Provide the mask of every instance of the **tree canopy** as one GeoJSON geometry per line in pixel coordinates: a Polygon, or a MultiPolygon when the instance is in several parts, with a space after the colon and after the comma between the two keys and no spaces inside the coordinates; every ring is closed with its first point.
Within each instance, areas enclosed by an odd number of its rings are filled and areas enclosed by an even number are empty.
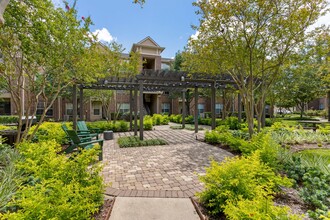
{"type": "Polygon", "coordinates": [[[198,28],[198,35],[196,39],[191,39],[188,45],[185,55],[185,68],[190,71],[207,72],[217,74],[229,74],[235,81],[242,95],[248,121],[250,134],[253,134],[253,120],[256,113],[260,127],[261,119],[265,103],[265,99],[270,87],[279,77],[281,69],[291,55],[295,53],[297,47],[304,41],[307,28],[311,25],[324,13],[327,4],[326,0],[308,0],[304,1],[296,0],[278,0],[274,1],[262,0],[255,1],[241,0],[225,1],[227,0],[201,0],[194,4],[200,9],[196,12],[201,15],[200,24],[198,28]]]}

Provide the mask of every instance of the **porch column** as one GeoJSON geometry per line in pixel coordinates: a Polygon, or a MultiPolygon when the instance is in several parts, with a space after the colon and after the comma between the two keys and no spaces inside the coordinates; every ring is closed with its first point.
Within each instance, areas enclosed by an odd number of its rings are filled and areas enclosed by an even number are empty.
{"type": "Polygon", "coordinates": [[[133,104],[133,102],[132,97],[133,99],[132,94],[132,89],[130,89],[129,97],[130,103],[129,101],[130,107],[129,119],[130,121],[130,130],[131,132],[133,128],[132,119],[133,104]]]}
{"type": "Polygon", "coordinates": [[[195,87],[194,94],[195,98],[194,96],[195,104],[195,111],[194,109],[195,115],[194,125],[195,127],[195,133],[198,133],[198,87],[195,87]]]}
{"type": "Polygon", "coordinates": [[[75,83],[73,86],[73,129],[76,130],[77,120],[77,86],[75,83]]]}
{"type": "Polygon", "coordinates": [[[139,102],[140,108],[140,140],[143,140],[143,112],[144,114],[143,109],[143,83],[141,80],[139,83],[140,101],[139,99],[140,104],[139,102]]]}
{"type": "Polygon", "coordinates": [[[215,82],[212,82],[211,87],[211,126],[212,130],[215,129],[216,125],[215,120],[215,107],[216,97],[215,97],[216,95],[215,82]]]}
{"type": "Polygon", "coordinates": [[[238,122],[241,123],[242,121],[242,104],[241,95],[242,94],[238,93],[238,122]]]}
{"type": "Polygon", "coordinates": [[[185,90],[183,90],[182,93],[182,128],[185,128],[185,119],[186,113],[185,98],[185,90]]]}
{"type": "Polygon", "coordinates": [[[138,104],[138,89],[135,85],[134,90],[134,136],[137,136],[137,120],[138,104]]]}
{"type": "Polygon", "coordinates": [[[80,90],[80,120],[82,120],[83,122],[84,118],[84,114],[83,99],[83,88],[81,85],[80,90]]]}

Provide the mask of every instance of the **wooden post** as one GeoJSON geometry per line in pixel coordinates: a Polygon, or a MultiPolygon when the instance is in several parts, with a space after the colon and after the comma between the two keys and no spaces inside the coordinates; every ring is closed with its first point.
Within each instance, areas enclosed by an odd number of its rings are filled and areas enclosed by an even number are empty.
{"type": "Polygon", "coordinates": [[[77,128],[77,86],[75,83],[73,86],[73,129],[76,130],[77,128]]]}
{"type": "Polygon", "coordinates": [[[222,92],[223,94],[223,103],[222,116],[223,121],[225,119],[226,111],[226,94],[225,87],[222,92]]]}
{"type": "Polygon", "coordinates": [[[132,94],[132,89],[130,89],[129,97],[130,101],[129,104],[130,102],[130,111],[129,115],[130,125],[130,131],[134,130],[133,129],[132,115],[133,107],[133,102],[132,97],[133,99],[132,94]]]}
{"type": "Polygon", "coordinates": [[[194,109],[195,113],[195,119],[194,123],[195,127],[195,133],[198,133],[198,87],[195,87],[195,92],[194,90],[195,99],[194,97],[195,101],[195,111],[194,109]]]}
{"type": "Polygon", "coordinates": [[[265,105],[262,111],[261,126],[263,129],[265,126],[265,120],[266,112],[266,108],[265,105]]]}
{"type": "Polygon", "coordinates": [[[242,121],[242,104],[241,95],[242,94],[238,93],[238,122],[241,123],[242,121]]]}
{"type": "Polygon", "coordinates": [[[211,87],[211,126],[212,130],[215,129],[216,125],[215,118],[215,108],[216,102],[215,104],[216,100],[216,93],[215,82],[212,82],[211,87]]]}
{"type": "Polygon", "coordinates": [[[137,120],[138,104],[138,89],[139,88],[135,87],[134,92],[134,135],[137,136],[137,120]]]}
{"type": "Polygon", "coordinates": [[[83,102],[84,104],[83,99],[83,89],[84,88],[80,87],[80,98],[79,96],[80,100],[80,118],[79,116],[80,120],[82,120],[83,122],[84,118],[84,111],[83,102]]]}
{"type": "Polygon", "coordinates": [[[144,114],[143,109],[143,84],[141,80],[139,83],[140,101],[139,99],[140,111],[140,140],[143,140],[143,118],[144,114]]]}
{"type": "Polygon", "coordinates": [[[186,113],[185,98],[185,90],[183,90],[182,93],[182,128],[185,128],[185,121],[186,113]]]}
{"type": "Polygon", "coordinates": [[[328,120],[330,123],[330,89],[327,94],[327,95],[328,103],[327,101],[328,107],[328,120]]]}

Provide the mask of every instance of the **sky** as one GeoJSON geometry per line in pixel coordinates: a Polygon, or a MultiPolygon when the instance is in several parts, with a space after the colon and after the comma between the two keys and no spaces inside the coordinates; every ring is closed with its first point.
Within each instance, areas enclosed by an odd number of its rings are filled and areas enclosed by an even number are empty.
{"type": "MultiPolygon", "coordinates": [[[[183,49],[191,35],[193,35],[196,31],[192,29],[191,25],[199,25],[198,17],[195,13],[197,8],[192,5],[193,0],[147,0],[143,7],[138,4],[133,4],[131,0],[78,0],[76,7],[80,16],[86,17],[90,16],[94,24],[91,28],[91,31],[98,34],[99,39],[105,41],[115,40],[125,48],[127,53],[131,50],[133,43],[137,43],[146,37],[149,36],[162,47],[165,47],[161,57],[170,58],[174,57],[177,51],[183,49]]],[[[59,0],[53,0],[54,4],[58,5],[63,1],[59,0]]],[[[72,0],[67,1],[72,3],[72,0]]]]}
{"type": "MultiPolygon", "coordinates": [[[[99,40],[108,42],[114,40],[125,48],[124,52],[129,53],[133,43],[137,43],[146,37],[149,36],[162,47],[165,47],[161,57],[169,58],[173,58],[178,51],[183,49],[190,37],[196,34],[196,31],[190,26],[194,25],[199,26],[198,15],[194,12],[198,9],[191,5],[195,0],[147,0],[143,7],[138,4],[133,4],[131,0],[78,0],[76,7],[80,16],[86,17],[90,16],[94,24],[91,28],[91,32],[98,33],[99,40]]],[[[323,24],[330,25],[330,13],[325,16],[321,17],[313,27],[319,26],[323,24]]],[[[63,0],[52,0],[56,6],[60,6],[63,0]]],[[[69,3],[74,1],[68,0],[69,3]]]]}

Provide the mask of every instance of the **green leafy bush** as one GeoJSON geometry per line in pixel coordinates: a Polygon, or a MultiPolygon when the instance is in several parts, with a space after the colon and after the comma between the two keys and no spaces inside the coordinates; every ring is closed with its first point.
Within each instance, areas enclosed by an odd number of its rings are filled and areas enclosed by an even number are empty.
{"type": "Polygon", "coordinates": [[[326,211],[330,205],[330,175],[327,175],[320,171],[319,169],[315,168],[309,168],[302,178],[303,182],[302,187],[300,190],[300,195],[305,202],[311,205],[315,208],[317,208],[326,211]]]}
{"type": "Polygon", "coordinates": [[[18,116],[0,116],[0,124],[4,124],[17,123],[18,121],[18,116]]]}
{"type": "Polygon", "coordinates": [[[219,163],[212,161],[210,167],[206,169],[206,176],[200,176],[200,180],[205,184],[205,190],[198,194],[201,201],[205,206],[209,208],[212,214],[218,214],[223,212],[229,201],[234,202],[243,199],[247,199],[251,200],[259,195],[269,195],[278,190],[280,185],[287,186],[291,186],[291,182],[287,178],[276,175],[270,167],[261,162],[259,152],[256,152],[250,156],[238,158],[239,157],[232,158],[228,158],[223,162],[219,163]]]}
{"type": "Polygon", "coordinates": [[[167,145],[167,142],[161,139],[154,139],[140,140],[139,137],[134,136],[130,136],[128,137],[121,137],[118,139],[118,143],[120,148],[134,147],[145,146],[166,145],[167,145]]]}
{"type": "Polygon", "coordinates": [[[26,175],[24,180],[25,184],[20,188],[15,197],[8,206],[16,207],[16,211],[4,214],[3,219],[90,219],[93,213],[97,212],[103,201],[103,187],[102,178],[100,174],[102,167],[97,163],[99,150],[95,147],[87,151],[85,150],[70,158],[65,155],[56,153],[62,148],[55,141],[49,141],[38,143],[21,143],[18,147],[23,159],[16,166],[26,175]]]}
{"type": "Polygon", "coordinates": [[[237,117],[231,116],[233,117],[230,117],[226,118],[225,123],[229,128],[231,130],[238,130],[242,127],[241,126],[239,122],[237,117]]]}
{"type": "Polygon", "coordinates": [[[147,115],[144,117],[143,124],[144,130],[152,130],[153,126],[153,120],[151,116],[147,115]]]}
{"type": "MultiPolygon", "coordinates": [[[[39,127],[33,138],[34,143],[35,142],[39,142],[44,141],[54,140],[58,143],[64,143],[67,141],[65,132],[63,130],[61,127],[61,123],[53,122],[43,122],[39,127]]],[[[32,126],[29,132],[30,136],[36,128],[36,126],[32,126]]],[[[69,123],[66,124],[68,125],[66,126],[71,127],[69,123]]]]}
{"type": "Polygon", "coordinates": [[[185,116],[185,123],[189,124],[193,124],[194,122],[194,116],[190,115],[189,114],[186,118],[185,116]]]}
{"type": "Polygon", "coordinates": [[[125,121],[117,121],[114,123],[115,122],[101,121],[98,121],[94,122],[86,122],[88,129],[92,130],[97,129],[101,132],[112,130],[114,132],[123,132],[128,131],[129,127],[128,123],[125,121]]]}
{"type": "Polygon", "coordinates": [[[167,125],[169,123],[169,119],[168,115],[155,114],[154,113],[152,117],[153,125],[167,125]]]}
{"type": "Polygon", "coordinates": [[[248,199],[242,199],[236,202],[229,202],[225,207],[224,212],[229,219],[236,220],[246,219],[255,220],[272,220],[276,219],[295,220],[303,219],[303,216],[300,216],[292,214],[290,208],[286,206],[275,206],[272,200],[269,196],[265,196],[257,195],[256,197],[250,200],[248,199]]]}

